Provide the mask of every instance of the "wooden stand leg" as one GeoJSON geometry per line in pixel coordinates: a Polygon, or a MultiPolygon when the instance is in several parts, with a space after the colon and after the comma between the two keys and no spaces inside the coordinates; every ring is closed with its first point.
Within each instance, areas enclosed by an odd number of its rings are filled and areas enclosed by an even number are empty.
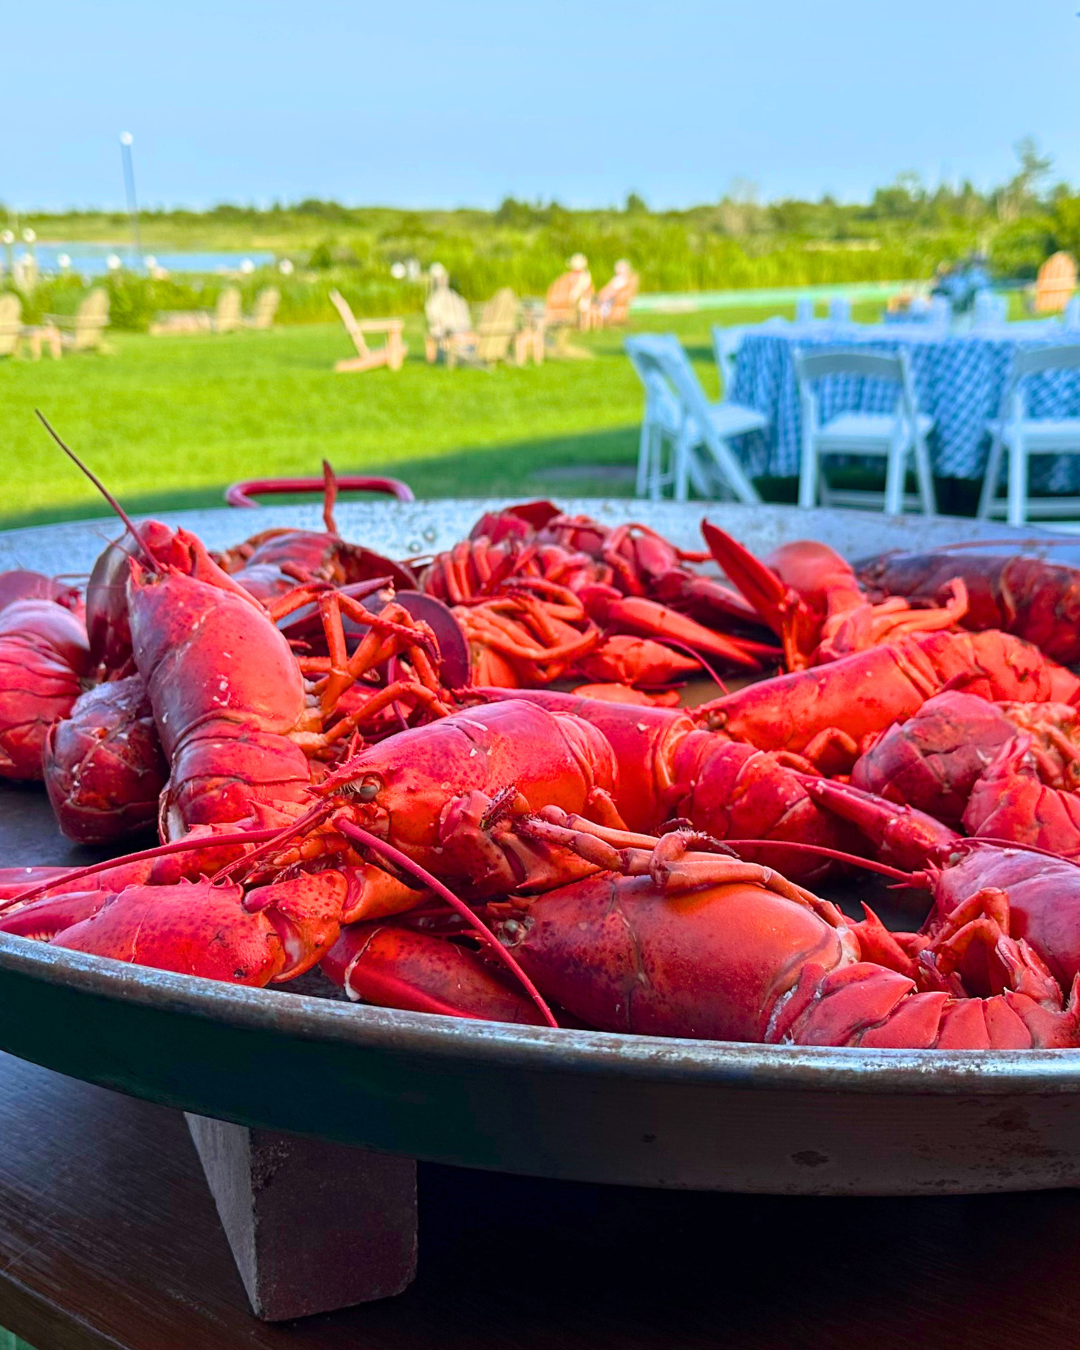
{"type": "Polygon", "coordinates": [[[412,1283],[416,1268],[416,1161],[186,1114],[186,1120],[255,1315],[267,1321],[289,1320],[396,1295],[412,1283]]]}

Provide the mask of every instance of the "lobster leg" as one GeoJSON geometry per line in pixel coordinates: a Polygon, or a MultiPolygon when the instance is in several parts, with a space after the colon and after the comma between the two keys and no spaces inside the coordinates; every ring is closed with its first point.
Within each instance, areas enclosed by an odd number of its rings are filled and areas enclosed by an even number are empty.
{"type": "Polygon", "coordinates": [[[941,606],[928,609],[913,610],[904,600],[887,600],[877,604],[863,603],[827,619],[822,626],[821,642],[814,655],[812,664],[823,664],[859,650],[906,635],[947,630],[956,627],[965,615],[968,607],[967,590],[962,580],[956,579],[949,584],[941,606]]]}
{"type": "Polygon", "coordinates": [[[520,668],[528,680],[547,682],[559,677],[572,663],[593,649],[600,639],[600,632],[591,624],[584,633],[567,626],[559,633],[544,617],[542,607],[531,597],[521,597],[489,601],[454,612],[470,644],[504,657],[515,669],[520,668]]]}
{"type": "Polygon", "coordinates": [[[332,746],[389,706],[402,702],[423,708],[434,718],[449,716],[452,711],[433,690],[415,680],[396,680],[376,691],[358,707],[338,719],[329,730],[319,733],[297,734],[297,743],[314,752],[332,746]]]}
{"type": "Polygon", "coordinates": [[[327,591],[319,596],[320,613],[330,654],[330,667],[324,679],[317,687],[324,714],[330,712],[343,692],[370,670],[393,655],[407,650],[419,670],[421,681],[431,687],[439,687],[429,656],[435,651],[433,636],[427,626],[415,620],[399,605],[389,605],[378,615],[370,613],[357,601],[337,591],[327,591]],[[342,621],[343,611],[352,619],[369,627],[352,656],[348,656],[342,621]]]}
{"type": "Polygon", "coordinates": [[[807,792],[820,805],[856,825],[871,843],[879,860],[906,870],[919,870],[929,862],[948,858],[961,840],[960,835],[928,814],[909,806],[897,804],[856,788],[827,779],[805,776],[803,780],[807,792]]]}

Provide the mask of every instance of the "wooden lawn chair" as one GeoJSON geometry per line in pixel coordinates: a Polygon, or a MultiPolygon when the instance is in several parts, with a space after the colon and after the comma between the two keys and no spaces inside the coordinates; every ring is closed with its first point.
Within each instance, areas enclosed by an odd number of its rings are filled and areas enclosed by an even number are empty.
{"type": "Polygon", "coordinates": [[[1064,310],[1077,285],[1077,266],[1072,256],[1068,252],[1059,251],[1047,259],[1038,270],[1033,307],[1035,313],[1055,313],[1064,310]]]}
{"type": "Polygon", "coordinates": [[[348,303],[336,289],[331,289],[328,296],[337,310],[357,352],[356,357],[338,361],[333,368],[337,372],[361,372],[384,366],[396,371],[400,369],[408,352],[407,346],[402,339],[404,320],[398,319],[356,320],[348,303]],[[386,333],[386,341],[383,347],[373,349],[369,348],[363,336],[367,333],[386,333]]]}
{"type": "Polygon", "coordinates": [[[510,287],[503,287],[484,306],[477,329],[477,357],[483,364],[494,364],[508,359],[511,345],[518,331],[521,308],[518,298],[510,287]]]}
{"type": "Polygon", "coordinates": [[[453,365],[458,357],[475,345],[478,339],[473,327],[468,302],[459,294],[446,285],[433,287],[425,303],[425,316],[428,330],[425,341],[425,353],[428,364],[434,364],[441,352],[449,365],[453,365]]]}
{"type": "Polygon", "coordinates": [[[630,305],[639,288],[640,280],[638,274],[630,272],[619,286],[612,288],[615,277],[598,292],[589,310],[589,327],[595,328],[624,326],[627,322],[630,305]]]}
{"type": "Polygon", "coordinates": [[[640,279],[637,273],[631,273],[630,277],[617,294],[612,304],[611,309],[605,321],[605,326],[622,326],[627,324],[630,306],[639,289],[640,279]]]}
{"type": "MultiPolygon", "coordinates": [[[[459,360],[471,364],[489,367],[510,358],[511,344],[515,342],[519,330],[521,305],[512,288],[501,288],[485,305],[474,333],[457,335],[456,339],[445,347],[448,368],[453,368],[459,360]]],[[[514,359],[519,365],[524,363],[515,346],[514,359]]]]}
{"type": "Polygon", "coordinates": [[[244,326],[241,293],[239,287],[231,286],[225,288],[220,292],[211,321],[211,330],[220,333],[235,331],[244,326]]]}
{"type": "Polygon", "coordinates": [[[545,300],[545,322],[548,327],[564,326],[581,327],[583,314],[587,312],[594,290],[587,272],[583,276],[580,271],[570,270],[560,275],[549,287],[545,300]]]}
{"type": "Polygon", "coordinates": [[[586,268],[569,270],[558,277],[549,288],[545,300],[544,323],[545,331],[553,336],[549,349],[550,356],[567,359],[589,359],[593,354],[585,348],[571,344],[569,338],[571,329],[588,327],[588,318],[594,293],[591,278],[586,268]]]}
{"type": "Polygon", "coordinates": [[[103,336],[109,322],[110,299],[107,291],[102,287],[94,287],[80,303],[73,316],[43,315],[41,336],[53,343],[53,355],[58,355],[55,344],[58,337],[61,348],[77,351],[95,350],[104,355],[108,350],[103,336]]]}
{"type": "Polygon", "coordinates": [[[211,314],[207,311],[164,311],[157,314],[149,326],[149,334],[155,336],[166,336],[187,335],[211,331],[211,314]]]}
{"type": "Polygon", "coordinates": [[[520,327],[514,338],[514,359],[517,366],[524,366],[531,357],[536,365],[542,364],[545,358],[545,322],[543,301],[522,301],[520,313],[520,327]]]}
{"type": "Polygon", "coordinates": [[[150,335],[186,335],[205,332],[225,333],[238,330],[245,326],[240,288],[229,285],[220,292],[214,310],[180,311],[165,311],[156,316],[149,328],[150,335]]]}
{"type": "Polygon", "coordinates": [[[15,356],[23,330],[21,322],[22,302],[19,296],[13,292],[0,293],[0,356],[15,356]]]}
{"type": "Polygon", "coordinates": [[[280,302],[280,290],[276,287],[270,286],[262,289],[256,297],[253,309],[252,316],[244,318],[243,322],[246,327],[257,330],[271,330],[280,302]]]}

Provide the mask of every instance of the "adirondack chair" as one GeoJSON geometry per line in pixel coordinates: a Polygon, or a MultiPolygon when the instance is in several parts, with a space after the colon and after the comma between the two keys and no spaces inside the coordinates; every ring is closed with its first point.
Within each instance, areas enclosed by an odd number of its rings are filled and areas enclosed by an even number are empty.
{"type": "Polygon", "coordinates": [[[559,326],[582,327],[585,322],[583,316],[587,314],[594,294],[594,288],[585,257],[581,254],[575,254],[570,260],[570,269],[559,276],[548,289],[545,301],[545,322],[550,329],[559,326]]]}
{"type": "Polygon", "coordinates": [[[103,337],[109,322],[110,299],[107,291],[102,287],[94,287],[80,303],[74,315],[44,315],[42,321],[43,337],[55,343],[57,333],[62,348],[77,351],[95,350],[103,354],[109,351],[103,337]]]}
{"type": "Polygon", "coordinates": [[[473,328],[468,302],[449,286],[445,271],[433,272],[434,285],[425,303],[425,315],[428,330],[425,341],[425,353],[428,364],[434,364],[441,353],[449,366],[463,350],[475,345],[478,337],[473,328]]]}
{"type": "Polygon", "coordinates": [[[157,315],[149,328],[150,335],[180,335],[211,331],[221,333],[235,331],[245,326],[240,288],[228,285],[219,293],[214,310],[180,311],[166,311],[157,315]]]}
{"type": "Polygon", "coordinates": [[[1072,256],[1066,252],[1060,251],[1047,258],[1038,271],[1032,310],[1037,313],[1055,313],[1064,309],[1077,286],[1077,266],[1072,256]]]}
{"type": "MultiPolygon", "coordinates": [[[[510,358],[511,350],[519,331],[521,306],[513,290],[507,287],[501,289],[485,304],[474,332],[456,334],[444,347],[447,366],[452,369],[458,362],[488,367],[510,358]]],[[[515,344],[513,359],[519,364],[524,364],[524,357],[515,344]]]]}
{"type": "Polygon", "coordinates": [[[329,298],[337,310],[357,352],[356,357],[339,360],[334,367],[335,372],[361,372],[384,366],[396,371],[401,368],[408,350],[402,339],[404,320],[398,319],[356,320],[348,303],[336,289],[329,291],[329,298]],[[367,333],[386,333],[386,343],[380,348],[369,348],[363,336],[367,333]]]}
{"type": "Polygon", "coordinates": [[[545,356],[545,329],[544,306],[542,300],[523,300],[520,309],[520,327],[514,338],[514,361],[519,366],[525,366],[530,358],[538,365],[543,363],[545,356]]]}
{"type": "Polygon", "coordinates": [[[19,296],[12,292],[0,293],[0,356],[15,356],[22,331],[21,318],[22,302],[19,296]]]}
{"type": "Polygon", "coordinates": [[[267,330],[272,328],[275,316],[280,303],[280,290],[276,287],[270,286],[262,289],[256,297],[253,309],[252,315],[243,319],[244,326],[256,330],[267,330]]]}
{"type": "Polygon", "coordinates": [[[550,355],[560,358],[583,359],[593,355],[587,349],[571,344],[569,338],[571,329],[589,327],[588,317],[594,293],[592,281],[584,254],[575,254],[570,260],[570,269],[558,277],[549,288],[545,300],[544,325],[552,340],[548,349],[550,355]]]}
{"type": "Polygon", "coordinates": [[[221,333],[234,331],[244,326],[241,293],[239,287],[231,286],[225,288],[220,292],[211,321],[211,331],[221,333]]]}
{"type": "Polygon", "coordinates": [[[149,334],[155,336],[171,336],[191,334],[210,331],[211,319],[209,311],[164,311],[156,314],[148,329],[149,334]]]}
{"type": "Polygon", "coordinates": [[[595,328],[623,326],[627,321],[630,304],[639,289],[639,278],[626,260],[620,260],[615,264],[614,275],[598,292],[588,312],[589,318],[588,327],[595,328]]]}
{"type": "Polygon", "coordinates": [[[519,327],[521,307],[518,298],[511,288],[503,287],[484,306],[477,329],[477,359],[486,366],[508,359],[511,346],[519,327]]]}

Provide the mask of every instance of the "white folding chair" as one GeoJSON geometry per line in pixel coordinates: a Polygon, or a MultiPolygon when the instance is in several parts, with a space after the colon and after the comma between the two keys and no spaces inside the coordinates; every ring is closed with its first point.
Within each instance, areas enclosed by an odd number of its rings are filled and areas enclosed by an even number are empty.
{"type": "Polygon", "coordinates": [[[980,496],[978,515],[983,518],[1003,513],[1010,525],[1021,525],[1028,519],[1076,515],[1080,509],[1080,499],[1064,497],[1029,499],[1029,460],[1032,455],[1080,454],[1080,418],[1031,418],[1027,417],[1026,379],[1048,371],[1080,368],[1080,343],[1016,351],[1011,376],[1004,394],[998,419],[990,424],[993,440],[980,496]],[[1004,500],[996,498],[996,489],[1005,450],[1009,453],[1007,495],[1004,500]]]}
{"type": "Polygon", "coordinates": [[[830,320],[835,323],[850,323],[852,310],[850,298],[844,296],[835,296],[829,301],[828,315],[830,320]]]}
{"type": "MultiPolygon", "coordinates": [[[[726,493],[749,505],[759,503],[760,498],[727,442],[730,437],[766,426],[768,418],[755,410],[721,403],[709,403],[678,339],[674,334],[644,336],[627,340],[627,349],[633,342],[640,372],[642,362],[651,360],[679,407],[670,472],[673,476],[676,500],[687,500],[690,485],[701,496],[708,498],[726,493]]],[[[657,476],[665,482],[671,479],[657,467],[657,476]]],[[[647,451],[638,459],[647,458],[647,451]]],[[[658,394],[653,402],[660,403],[658,394]]]]}
{"type": "Polygon", "coordinates": [[[813,321],[815,316],[815,311],[814,300],[808,296],[798,296],[796,302],[795,323],[808,323],[813,321]]]}
{"type": "Polygon", "coordinates": [[[883,499],[880,493],[830,490],[821,470],[821,458],[834,454],[883,457],[886,461],[886,482],[883,500],[886,514],[900,514],[907,504],[919,506],[927,514],[935,513],[934,489],[926,440],[934,419],[918,413],[914,387],[906,352],[890,354],[834,349],[794,352],[795,375],[799,391],[802,428],[799,493],[799,507],[813,507],[820,499],[824,504],[871,505],[883,499]],[[816,382],[834,376],[860,377],[897,383],[899,387],[895,410],[891,413],[842,412],[822,422],[816,382]],[[909,454],[913,454],[918,490],[917,498],[904,497],[904,482],[909,454]]]}
{"type": "Polygon", "coordinates": [[[721,379],[721,400],[710,404],[678,338],[673,334],[665,335],[657,353],[666,375],[679,398],[683,423],[675,448],[675,499],[685,502],[691,484],[701,496],[712,496],[717,489],[730,492],[745,503],[758,503],[760,498],[728,443],[731,438],[767,428],[770,417],[756,408],[736,402],[730,397],[735,383],[737,355],[743,334],[741,329],[714,325],[712,331],[714,353],[721,379]]]}
{"type": "Polygon", "coordinates": [[[1068,301],[1061,318],[1062,326],[1068,331],[1080,329],[1080,295],[1075,295],[1068,301]]]}
{"type": "Polygon", "coordinates": [[[674,447],[680,433],[682,420],[679,399],[669,382],[655,350],[655,339],[651,335],[625,339],[624,348],[645,389],[645,403],[640,434],[635,493],[636,497],[660,501],[663,487],[674,483],[674,447]],[[665,442],[669,452],[666,467],[664,460],[665,442]]]}

